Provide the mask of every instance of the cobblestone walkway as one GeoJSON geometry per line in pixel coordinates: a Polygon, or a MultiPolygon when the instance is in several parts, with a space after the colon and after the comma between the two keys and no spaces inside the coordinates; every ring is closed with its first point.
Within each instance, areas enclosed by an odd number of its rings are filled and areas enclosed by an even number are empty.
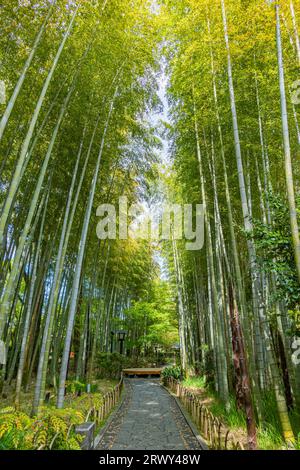
{"type": "Polygon", "coordinates": [[[97,449],[128,450],[194,450],[201,449],[201,447],[184,418],[174,399],[159,385],[159,381],[154,379],[127,379],[125,383],[126,391],[126,396],[125,400],[110,424],[98,446],[97,449]]]}

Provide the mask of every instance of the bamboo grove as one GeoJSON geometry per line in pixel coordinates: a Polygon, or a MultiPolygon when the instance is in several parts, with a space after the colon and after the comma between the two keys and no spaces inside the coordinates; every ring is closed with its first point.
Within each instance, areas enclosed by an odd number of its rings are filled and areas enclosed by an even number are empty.
{"type": "Polygon", "coordinates": [[[300,411],[299,314],[300,308],[299,170],[300,118],[300,5],[298,0],[167,0],[157,1],[133,0],[44,0],[37,3],[29,0],[3,0],[0,9],[0,82],[5,85],[5,96],[0,105],[0,339],[5,346],[6,359],[1,366],[1,390],[4,395],[13,383],[15,408],[19,410],[23,391],[33,389],[31,416],[40,414],[48,387],[54,390],[57,408],[62,408],[69,375],[91,383],[100,353],[111,352],[111,331],[122,327],[127,329],[127,354],[138,358],[146,355],[157,343],[167,350],[179,337],[182,375],[205,375],[229,412],[233,398],[246,417],[249,449],[256,449],[256,429],[269,421],[267,402],[272,401],[285,441],[293,445],[300,411]],[[203,203],[205,240],[202,250],[186,251],[185,240],[175,239],[155,243],[146,239],[99,240],[96,233],[98,204],[115,203],[125,194],[130,202],[150,200],[158,187],[164,187],[164,198],[173,204],[203,203]],[[163,102],[159,93],[162,70],[166,73],[169,122],[155,126],[153,116],[162,113],[163,102]],[[160,161],[164,138],[169,142],[169,163],[160,161]],[[167,280],[159,274],[162,260],[167,272],[167,280]]]}
{"type": "Polygon", "coordinates": [[[146,242],[121,240],[115,243],[98,240],[96,234],[96,208],[100,202],[113,202],[124,193],[133,201],[153,177],[151,164],[154,160],[157,143],[149,126],[141,117],[147,105],[156,106],[153,51],[154,36],[149,7],[145,2],[135,2],[128,11],[126,1],[85,2],[47,1],[36,5],[31,2],[6,1],[1,8],[1,74],[5,79],[9,99],[2,109],[1,130],[1,291],[0,324],[1,338],[7,346],[7,362],[2,368],[2,387],[16,380],[15,405],[19,406],[22,387],[30,387],[34,379],[35,387],[32,413],[36,415],[43,404],[46,390],[50,382],[57,392],[57,406],[62,408],[71,346],[76,350],[76,374],[79,378],[92,375],[96,352],[109,350],[111,322],[116,321],[133,298],[139,299],[153,277],[154,269],[150,245],[146,242]]]}
{"type": "Polygon", "coordinates": [[[187,252],[181,242],[174,240],[168,251],[178,289],[180,337],[183,351],[182,363],[185,369],[197,369],[210,375],[213,386],[229,409],[231,405],[230,397],[233,392],[239,407],[246,412],[249,448],[256,448],[256,426],[271,420],[265,403],[274,399],[283,434],[287,442],[294,442],[293,422],[299,411],[299,367],[295,352],[299,323],[299,179],[299,126],[296,94],[299,83],[299,2],[279,2],[214,0],[206,1],[166,2],[165,13],[170,25],[170,45],[166,47],[169,59],[170,79],[169,95],[173,127],[171,133],[176,185],[169,183],[170,197],[182,201],[203,202],[205,213],[205,246],[198,252],[187,252]]]}

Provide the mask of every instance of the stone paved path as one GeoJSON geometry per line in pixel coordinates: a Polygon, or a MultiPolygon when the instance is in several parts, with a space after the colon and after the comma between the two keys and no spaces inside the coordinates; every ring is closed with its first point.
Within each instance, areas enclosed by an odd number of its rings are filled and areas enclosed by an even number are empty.
{"type": "Polygon", "coordinates": [[[127,379],[125,383],[126,391],[126,398],[118,412],[115,415],[98,446],[97,449],[128,450],[192,450],[201,449],[201,447],[184,418],[173,397],[159,385],[159,381],[155,379],[127,379]]]}

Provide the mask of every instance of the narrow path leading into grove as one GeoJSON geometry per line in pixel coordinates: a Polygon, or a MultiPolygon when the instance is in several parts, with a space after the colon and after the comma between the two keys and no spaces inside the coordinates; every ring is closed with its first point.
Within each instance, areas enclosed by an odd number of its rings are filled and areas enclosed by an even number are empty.
{"type": "Polygon", "coordinates": [[[125,384],[126,388],[126,397],[122,406],[116,413],[112,421],[105,432],[103,437],[98,445],[97,450],[103,449],[122,450],[194,450],[201,449],[201,446],[188,425],[173,397],[164,389],[160,385],[158,380],[152,379],[128,379],[125,384]]]}

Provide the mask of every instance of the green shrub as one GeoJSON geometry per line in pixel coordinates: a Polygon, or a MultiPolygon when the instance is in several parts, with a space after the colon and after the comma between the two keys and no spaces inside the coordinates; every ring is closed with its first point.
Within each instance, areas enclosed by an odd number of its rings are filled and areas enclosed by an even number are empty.
{"type": "Polygon", "coordinates": [[[35,419],[32,426],[33,432],[33,440],[34,448],[38,448],[56,450],[80,450],[80,443],[83,438],[75,433],[75,426],[83,422],[85,417],[81,411],[71,408],[60,409],[45,407],[41,410],[42,416],[39,418],[35,419]]]}
{"type": "Polygon", "coordinates": [[[30,418],[27,414],[13,410],[13,408],[7,408],[0,411],[0,449],[5,450],[13,449],[24,450],[44,449],[47,450],[80,450],[80,443],[83,437],[75,433],[74,427],[84,421],[84,414],[77,410],[71,408],[63,409],[45,407],[41,409],[42,414],[41,417],[30,418]]]}
{"type": "Polygon", "coordinates": [[[300,450],[300,432],[298,435],[294,446],[296,450],[300,450]]]}
{"type": "Polygon", "coordinates": [[[9,431],[6,431],[0,438],[0,451],[13,449],[26,450],[27,448],[24,441],[25,433],[22,431],[17,432],[17,430],[13,430],[9,431]]]}
{"type": "Polygon", "coordinates": [[[85,421],[90,410],[99,410],[100,408],[103,404],[103,395],[100,393],[85,393],[80,396],[75,398],[72,403],[72,409],[74,406],[74,408],[80,412],[81,412],[84,417],[85,418],[81,421],[85,421]]]}
{"type": "Polygon", "coordinates": [[[229,396],[229,410],[227,410],[225,404],[219,400],[215,393],[211,393],[210,396],[213,397],[213,402],[209,405],[209,409],[213,415],[221,419],[228,427],[232,429],[241,428],[245,428],[246,424],[244,411],[237,408],[236,400],[234,396],[229,396]]]}
{"type": "Polygon", "coordinates": [[[112,353],[100,353],[97,358],[97,378],[111,378],[118,379],[120,376],[123,369],[129,366],[130,361],[127,357],[116,352],[112,353]]]}
{"type": "Polygon", "coordinates": [[[79,381],[73,380],[75,381],[67,381],[66,384],[66,392],[69,394],[77,394],[79,391],[80,393],[86,391],[86,384],[79,381]]]}
{"type": "MultiPolygon", "coordinates": [[[[72,381],[67,381],[66,386],[66,392],[69,394],[74,394],[78,395],[87,391],[87,383],[82,382],[75,380],[70,380],[72,381]]],[[[96,393],[98,389],[98,385],[96,384],[90,384],[90,393],[96,393]]]]}
{"type": "Polygon", "coordinates": [[[164,383],[168,378],[174,378],[172,379],[179,380],[181,377],[181,368],[178,366],[169,366],[164,368],[161,375],[164,383]]]}
{"type": "Polygon", "coordinates": [[[264,450],[274,450],[286,447],[285,446],[285,443],[279,430],[274,427],[273,425],[264,423],[263,427],[258,429],[257,436],[258,448],[264,450]]]}
{"type": "Polygon", "coordinates": [[[207,385],[207,381],[206,376],[196,376],[187,378],[183,381],[183,385],[187,387],[190,387],[202,389],[206,387],[207,385]]]}
{"type": "Polygon", "coordinates": [[[30,428],[32,424],[32,421],[30,417],[24,413],[20,412],[16,412],[13,407],[7,407],[7,408],[0,410],[0,447],[4,450],[13,449],[17,449],[24,450],[33,448],[32,445],[30,433],[30,428]]]}

